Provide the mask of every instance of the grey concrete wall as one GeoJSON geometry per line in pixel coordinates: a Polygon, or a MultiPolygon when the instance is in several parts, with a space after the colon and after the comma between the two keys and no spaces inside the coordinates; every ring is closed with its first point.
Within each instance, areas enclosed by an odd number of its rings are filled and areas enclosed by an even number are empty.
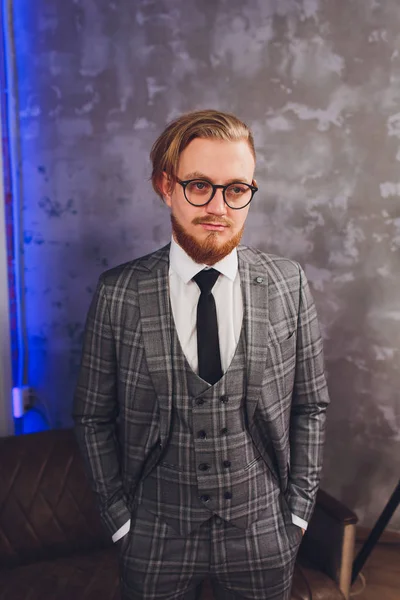
{"type": "MultiPolygon", "coordinates": [[[[364,524],[373,524],[397,481],[400,464],[399,366],[400,312],[399,304],[400,194],[400,13],[398,0],[257,0],[169,1],[15,0],[15,36],[18,53],[25,235],[26,295],[31,381],[49,410],[53,426],[69,425],[72,394],[76,378],[85,315],[98,275],[106,268],[148,252],[169,241],[169,215],[151,190],[148,151],[167,121],[184,111],[211,106],[236,113],[254,129],[258,154],[257,178],[260,189],[250,213],[245,241],[260,248],[296,259],[305,267],[316,301],[323,331],[332,404],[330,409],[323,486],[356,509],[364,524]]],[[[400,528],[400,516],[397,512],[391,527],[400,528]]]]}

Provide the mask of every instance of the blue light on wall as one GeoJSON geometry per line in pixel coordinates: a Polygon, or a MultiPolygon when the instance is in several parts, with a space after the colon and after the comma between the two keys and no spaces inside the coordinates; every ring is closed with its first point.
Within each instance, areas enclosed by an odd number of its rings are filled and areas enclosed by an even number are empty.
{"type": "Polygon", "coordinates": [[[33,407],[25,413],[25,415],[18,420],[18,432],[16,429],[16,435],[32,433],[49,429],[49,426],[45,416],[40,410],[35,407],[33,407]]]}
{"type": "MultiPolygon", "coordinates": [[[[13,271],[10,277],[10,287],[15,302],[13,306],[14,324],[11,333],[13,351],[13,373],[14,399],[23,387],[29,385],[27,378],[28,347],[26,341],[25,309],[24,298],[24,263],[21,180],[20,167],[22,163],[21,150],[19,107],[21,102],[20,93],[24,86],[21,78],[30,71],[27,64],[24,69],[18,69],[18,62],[17,49],[15,43],[15,29],[18,25],[19,14],[17,19],[15,13],[17,9],[26,13],[29,6],[26,2],[14,4],[13,0],[1,0],[1,31],[2,37],[1,44],[4,50],[1,54],[5,57],[0,67],[1,89],[5,91],[2,95],[2,110],[5,134],[4,152],[6,152],[4,163],[7,170],[7,181],[12,204],[12,248],[13,256],[9,256],[9,263],[13,265],[13,271]]],[[[20,417],[20,411],[14,411],[15,434],[29,433],[50,428],[45,413],[35,406],[27,411],[24,415],[20,417]]],[[[7,249],[10,253],[10,242],[7,249]]]]}

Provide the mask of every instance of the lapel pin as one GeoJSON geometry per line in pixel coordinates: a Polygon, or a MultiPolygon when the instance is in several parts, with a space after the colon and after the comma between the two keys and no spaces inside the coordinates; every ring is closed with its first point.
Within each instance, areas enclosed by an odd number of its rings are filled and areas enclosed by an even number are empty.
{"type": "Polygon", "coordinates": [[[257,277],[255,280],[256,282],[260,284],[261,283],[263,283],[264,279],[261,277],[257,277]]]}

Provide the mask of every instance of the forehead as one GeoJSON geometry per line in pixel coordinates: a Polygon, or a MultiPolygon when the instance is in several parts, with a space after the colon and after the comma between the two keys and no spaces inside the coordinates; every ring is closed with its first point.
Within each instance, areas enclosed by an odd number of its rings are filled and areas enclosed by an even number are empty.
{"type": "Polygon", "coordinates": [[[245,178],[250,180],[253,178],[255,165],[254,157],[246,140],[232,141],[214,139],[194,138],[181,154],[178,169],[178,177],[184,178],[191,173],[195,172],[199,172],[214,180],[221,179],[245,178]]]}

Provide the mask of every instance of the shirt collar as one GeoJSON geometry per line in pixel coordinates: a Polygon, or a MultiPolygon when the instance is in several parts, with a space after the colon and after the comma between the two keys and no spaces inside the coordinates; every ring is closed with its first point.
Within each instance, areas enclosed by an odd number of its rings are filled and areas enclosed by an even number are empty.
{"type": "MultiPolygon", "coordinates": [[[[199,272],[208,266],[204,264],[199,264],[193,261],[183,249],[178,244],[172,236],[170,251],[170,267],[183,281],[186,284],[199,272]]],[[[213,265],[213,268],[217,270],[223,275],[234,281],[238,270],[238,261],[237,250],[235,247],[231,253],[220,261],[213,265]]]]}

